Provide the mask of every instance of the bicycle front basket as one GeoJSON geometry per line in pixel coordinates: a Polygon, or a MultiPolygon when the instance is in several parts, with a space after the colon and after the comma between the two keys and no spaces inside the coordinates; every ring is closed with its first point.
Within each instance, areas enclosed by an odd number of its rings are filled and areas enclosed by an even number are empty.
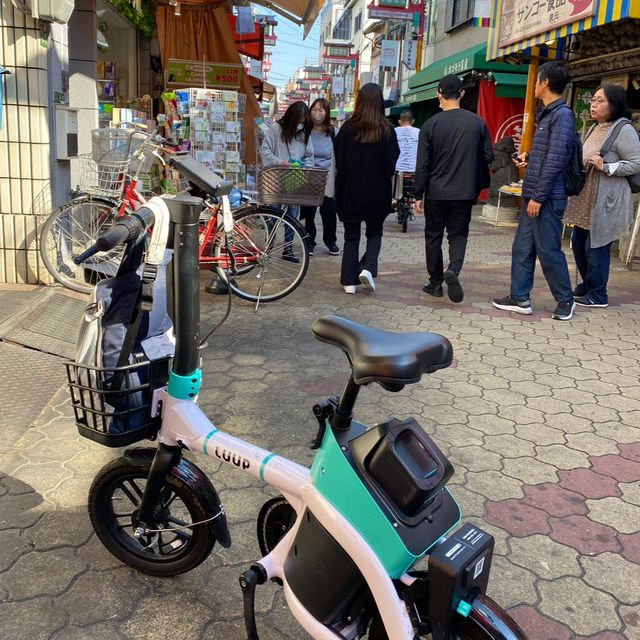
{"type": "Polygon", "coordinates": [[[153,438],[160,428],[160,417],[151,417],[151,403],[153,391],[167,384],[170,358],[162,358],[116,368],[106,368],[80,364],[73,362],[65,362],[69,389],[77,427],[80,435],[108,447],[120,447],[148,438],[153,438]],[[122,381],[114,390],[114,378],[122,381]]]}
{"type": "Polygon", "coordinates": [[[328,171],[324,169],[292,166],[275,166],[263,170],[258,173],[258,200],[265,204],[273,204],[315,206],[322,204],[325,190],[328,171]]]}

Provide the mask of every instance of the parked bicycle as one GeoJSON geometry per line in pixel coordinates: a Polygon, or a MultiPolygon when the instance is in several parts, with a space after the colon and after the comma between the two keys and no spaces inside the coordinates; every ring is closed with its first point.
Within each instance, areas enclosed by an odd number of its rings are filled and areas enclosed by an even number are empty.
{"type": "MultiPolygon", "coordinates": [[[[283,494],[266,502],[258,516],[258,539],[263,556],[240,576],[248,640],[258,640],[254,609],[255,589],[269,579],[281,582],[290,611],[311,636],[320,640],[367,638],[371,640],[411,640],[431,634],[433,640],[527,640],[515,622],[485,594],[494,544],[491,536],[468,523],[451,533],[460,520],[460,510],[445,485],[453,473],[451,464],[415,420],[389,418],[370,428],[353,420],[353,411],[361,387],[375,382],[391,393],[451,364],[453,355],[449,340],[434,333],[393,334],[334,316],[319,317],[312,326],[316,339],[342,349],[350,368],[342,393],[313,406],[319,429],[312,445],[317,453],[310,469],[226,433],[214,426],[196,403],[201,380],[198,334],[198,289],[190,286],[197,274],[195,259],[199,204],[179,196],[168,201],[157,199],[115,227],[95,245],[107,251],[125,241],[131,245],[153,222],[163,228],[170,219],[169,244],[175,248],[172,270],[174,285],[166,305],[172,311],[175,330],[175,352],[167,386],[156,380],[154,369],[167,369],[167,361],[142,362],[111,370],[72,363],[67,364],[72,401],[80,434],[108,446],[123,446],[157,435],[158,449],[130,448],[96,474],[89,493],[89,512],[94,529],[106,548],[126,565],[155,576],[171,576],[191,570],[206,559],[217,540],[225,548],[231,543],[223,506],[211,481],[194,463],[181,457],[184,450],[202,453],[274,486],[283,494]],[[109,432],[111,422],[139,412],[142,405],[148,417],[145,424],[117,434],[109,432]],[[118,373],[127,381],[132,370],[144,370],[146,383],[108,390],[101,381],[118,373]],[[413,569],[415,562],[428,555],[428,572],[413,569]],[[119,394],[118,411],[113,406],[113,393],[119,394]]],[[[204,190],[223,197],[226,187],[213,182],[204,190]]]]}
{"type": "MultiPolygon", "coordinates": [[[[73,256],[80,254],[96,240],[120,216],[132,213],[147,201],[138,188],[140,174],[147,172],[152,161],[171,150],[159,143],[154,135],[133,129],[100,129],[93,132],[98,136],[93,155],[83,159],[92,175],[92,182],[98,185],[80,193],[52,213],[43,225],[40,236],[40,249],[44,264],[56,281],[76,291],[89,293],[98,280],[115,275],[122,258],[122,248],[116,248],[105,254],[97,254],[80,266],[74,263],[73,256]]],[[[203,192],[197,181],[199,163],[183,156],[180,164],[175,164],[169,155],[169,165],[177,167],[195,194],[203,196],[203,206],[200,218],[200,249],[198,257],[200,268],[215,270],[219,278],[229,285],[232,292],[242,298],[258,303],[278,300],[292,292],[303,281],[309,262],[305,231],[298,221],[273,207],[255,204],[246,205],[234,210],[234,228],[226,237],[221,231],[222,203],[203,192]]],[[[268,178],[261,177],[261,195],[265,202],[293,199],[317,201],[318,196],[308,193],[311,181],[314,193],[323,193],[326,172],[316,169],[292,170],[276,167],[263,172],[268,178]],[[303,175],[303,182],[294,182],[298,175],[303,175]],[[288,189],[288,193],[278,195],[278,190],[288,189]]]]}

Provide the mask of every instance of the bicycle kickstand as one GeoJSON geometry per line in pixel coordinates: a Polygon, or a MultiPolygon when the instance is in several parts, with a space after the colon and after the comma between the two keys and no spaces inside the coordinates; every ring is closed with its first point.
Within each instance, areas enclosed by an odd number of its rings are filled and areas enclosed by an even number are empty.
{"type": "Polygon", "coordinates": [[[259,640],[256,624],[255,615],[255,594],[256,586],[265,583],[267,579],[265,569],[259,564],[255,564],[238,579],[242,590],[243,598],[243,605],[246,633],[247,631],[247,640],[259,640]]]}

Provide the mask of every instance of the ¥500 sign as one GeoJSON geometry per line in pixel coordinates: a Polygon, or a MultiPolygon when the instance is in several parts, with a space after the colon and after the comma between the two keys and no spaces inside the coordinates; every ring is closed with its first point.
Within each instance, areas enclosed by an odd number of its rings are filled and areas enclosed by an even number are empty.
{"type": "Polygon", "coordinates": [[[230,89],[236,89],[240,87],[242,76],[242,65],[169,59],[166,71],[166,82],[168,87],[196,87],[230,89]]]}

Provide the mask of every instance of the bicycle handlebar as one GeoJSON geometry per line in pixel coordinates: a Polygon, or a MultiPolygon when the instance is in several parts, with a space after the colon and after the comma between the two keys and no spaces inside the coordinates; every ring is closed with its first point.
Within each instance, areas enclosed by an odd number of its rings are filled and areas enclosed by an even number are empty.
{"type": "Polygon", "coordinates": [[[112,227],[98,238],[94,244],[81,254],[73,258],[73,262],[78,265],[97,253],[108,251],[131,240],[136,239],[149,228],[153,225],[155,217],[153,211],[143,206],[140,211],[127,216],[120,217],[112,227]]]}

